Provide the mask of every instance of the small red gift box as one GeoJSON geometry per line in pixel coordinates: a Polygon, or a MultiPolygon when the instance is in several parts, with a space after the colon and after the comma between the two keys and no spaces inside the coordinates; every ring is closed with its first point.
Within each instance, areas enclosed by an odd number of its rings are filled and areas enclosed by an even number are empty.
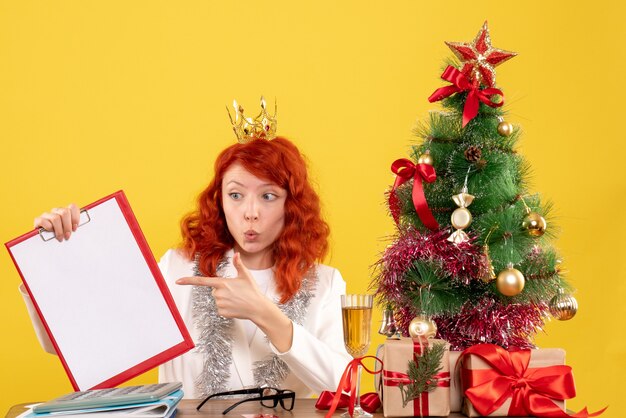
{"type": "Polygon", "coordinates": [[[380,351],[384,365],[378,387],[382,400],[384,417],[403,417],[448,416],[450,412],[449,383],[450,372],[448,355],[450,345],[442,340],[433,339],[421,342],[410,338],[403,338],[399,340],[387,340],[380,351]],[[424,392],[416,398],[409,401],[403,408],[403,396],[400,388],[400,384],[407,385],[411,383],[407,373],[409,362],[414,360],[419,361],[425,347],[434,344],[445,344],[445,348],[441,362],[441,370],[434,376],[437,380],[437,387],[429,392],[424,392]]]}

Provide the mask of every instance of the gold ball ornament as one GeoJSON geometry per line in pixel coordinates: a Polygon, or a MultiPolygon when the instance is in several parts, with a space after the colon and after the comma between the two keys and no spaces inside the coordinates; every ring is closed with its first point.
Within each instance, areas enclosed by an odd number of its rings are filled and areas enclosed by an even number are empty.
{"type": "Polygon", "coordinates": [[[425,154],[420,155],[417,162],[419,163],[417,164],[422,164],[433,165],[433,161],[434,163],[432,156],[428,150],[424,153],[425,154]]]}
{"type": "Polygon", "coordinates": [[[513,125],[509,122],[502,120],[497,127],[498,134],[504,137],[507,137],[511,135],[513,131],[513,125]]]}
{"type": "Polygon", "coordinates": [[[434,321],[427,317],[422,315],[418,315],[410,322],[409,327],[409,333],[412,338],[435,338],[437,331],[437,327],[434,321]]]}
{"type": "Polygon", "coordinates": [[[525,284],[525,279],[523,275],[520,271],[516,269],[509,265],[507,268],[501,271],[498,275],[496,279],[496,286],[498,291],[502,294],[509,297],[517,295],[522,292],[525,284]]]}
{"type": "Polygon", "coordinates": [[[552,316],[558,320],[563,320],[561,321],[572,319],[576,315],[578,307],[577,301],[572,295],[566,294],[559,290],[559,293],[552,298],[549,303],[549,309],[552,316]]]}
{"type": "Polygon", "coordinates": [[[461,230],[466,228],[471,224],[472,220],[472,216],[469,210],[464,207],[455,209],[451,216],[451,222],[455,229],[461,229],[461,230]]]}
{"type": "Polygon", "coordinates": [[[539,237],[544,234],[547,227],[547,223],[542,216],[535,212],[529,212],[524,218],[522,222],[522,228],[526,230],[528,234],[534,237],[539,237]]]}

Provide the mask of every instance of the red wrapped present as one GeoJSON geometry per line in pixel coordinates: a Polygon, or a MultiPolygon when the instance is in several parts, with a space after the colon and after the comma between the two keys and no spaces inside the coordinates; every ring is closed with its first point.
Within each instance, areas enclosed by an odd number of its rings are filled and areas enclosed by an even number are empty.
{"type": "Polygon", "coordinates": [[[468,417],[485,416],[526,416],[549,417],[574,417],[579,418],[592,417],[601,414],[604,410],[591,414],[585,409],[572,415],[565,412],[565,400],[575,397],[574,380],[569,366],[564,365],[565,353],[563,349],[545,349],[508,351],[498,346],[490,344],[479,344],[465,350],[461,356],[461,379],[465,397],[463,411],[468,417]]]}
{"type": "Polygon", "coordinates": [[[403,338],[399,340],[387,340],[382,349],[383,368],[378,387],[381,394],[384,417],[403,417],[448,416],[450,412],[450,401],[449,397],[450,373],[448,354],[449,344],[442,340],[414,340],[410,338],[403,338]],[[441,345],[442,353],[438,365],[437,370],[427,382],[428,391],[419,392],[418,382],[413,381],[409,376],[411,367],[419,367],[420,361],[424,361],[428,351],[432,349],[434,345],[441,345]]]}

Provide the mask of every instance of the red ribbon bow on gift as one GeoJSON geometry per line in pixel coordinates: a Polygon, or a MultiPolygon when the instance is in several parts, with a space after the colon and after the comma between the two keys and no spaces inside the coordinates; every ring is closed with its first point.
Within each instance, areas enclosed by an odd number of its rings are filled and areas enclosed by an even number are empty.
{"type": "Polygon", "coordinates": [[[467,76],[452,66],[448,66],[441,75],[441,78],[453,84],[440,88],[433,92],[428,99],[431,103],[448,97],[455,93],[467,91],[468,93],[465,103],[463,113],[463,127],[478,114],[479,106],[479,101],[491,107],[501,107],[504,103],[502,91],[496,88],[486,88],[481,90],[478,85],[471,83],[467,76]],[[494,103],[489,96],[499,95],[503,98],[500,102],[494,103]]]}
{"type": "Polygon", "coordinates": [[[349,362],[341,378],[328,412],[325,416],[325,418],[330,418],[335,411],[339,406],[342,397],[344,392],[348,393],[349,398],[347,406],[350,416],[353,416],[356,399],[356,386],[358,379],[358,369],[359,365],[370,374],[377,374],[382,372],[382,361],[374,356],[363,356],[365,357],[356,358],[349,362]],[[367,358],[372,358],[381,363],[381,369],[377,371],[372,371],[365,366],[362,361],[367,358]]]}
{"type": "Polygon", "coordinates": [[[391,164],[391,171],[397,176],[389,196],[389,206],[396,224],[399,222],[399,208],[398,199],[395,192],[398,187],[413,177],[412,200],[417,213],[420,219],[425,226],[431,230],[437,230],[439,226],[428,206],[424,193],[422,181],[429,183],[436,181],[436,173],[434,167],[428,164],[415,164],[411,161],[407,159],[398,159],[391,164]]]}
{"type": "MultiPolygon", "coordinates": [[[[369,392],[360,396],[360,404],[363,410],[370,413],[375,412],[381,405],[381,401],[377,393],[373,392],[369,392]]],[[[327,391],[322,391],[315,405],[315,409],[324,410],[330,409],[333,400],[336,394],[335,392],[327,391]]],[[[347,408],[350,404],[350,395],[341,392],[337,408],[347,408]]]]}
{"type": "Polygon", "coordinates": [[[606,408],[591,414],[585,408],[579,412],[571,415],[560,409],[553,401],[569,399],[575,397],[575,388],[570,366],[558,365],[536,368],[528,368],[531,354],[531,350],[508,351],[499,346],[491,344],[480,344],[464,350],[461,357],[471,354],[476,355],[490,365],[492,369],[480,370],[470,370],[463,368],[462,375],[465,391],[465,395],[479,413],[485,417],[498,409],[508,398],[512,399],[508,414],[510,416],[564,417],[585,418],[600,415],[606,408]]]}

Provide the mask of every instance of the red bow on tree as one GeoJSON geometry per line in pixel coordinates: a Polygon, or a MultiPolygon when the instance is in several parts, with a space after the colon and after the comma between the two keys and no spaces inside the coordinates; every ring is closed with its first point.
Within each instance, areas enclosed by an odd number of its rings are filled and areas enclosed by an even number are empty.
{"type": "Polygon", "coordinates": [[[394,161],[391,167],[392,172],[397,175],[392,190],[389,195],[389,202],[390,210],[396,223],[399,223],[399,216],[400,212],[398,199],[395,192],[398,187],[413,177],[412,200],[416,211],[421,222],[428,228],[433,231],[438,229],[439,225],[429,208],[424,193],[422,181],[430,183],[436,181],[436,173],[434,167],[428,164],[415,164],[411,161],[407,159],[399,159],[394,161]]]}
{"type": "Polygon", "coordinates": [[[448,97],[455,93],[468,92],[463,111],[463,127],[478,114],[479,106],[479,101],[491,107],[500,107],[504,104],[503,92],[496,88],[486,88],[482,90],[468,79],[466,75],[454,67],[448,66],[441,75],[441,78],[453,84],[440,88],[433,92],[428,99],[431,103],[448,97]],[[499,95],[503,98],[500,102],[496,103],[491,100],[492,95],[499,95]]]}
{"type": "Polygon", "coordinates": [[[462,353],[462,357],[471,354],[479,357],[491,366],[491,369],[472,370],[462,369],[463,388],[467,388],[464,393],[467,398],[482,416],[487,416],[502,406],[507,399],[511,399],[511,404],[508,412],[508,416],[523,416],[575,418],[583,418],[599,416],[606,408],[591,414],[585,408],[579,412],[571,415],[560,409],[554,402],[575,397],[575,388],[570,366],[558,365],[536,368],[528,368],[531,354],[531,350],[508,351],[499,346],[491,344],[480,344],[468,348],[462,353]]]}

